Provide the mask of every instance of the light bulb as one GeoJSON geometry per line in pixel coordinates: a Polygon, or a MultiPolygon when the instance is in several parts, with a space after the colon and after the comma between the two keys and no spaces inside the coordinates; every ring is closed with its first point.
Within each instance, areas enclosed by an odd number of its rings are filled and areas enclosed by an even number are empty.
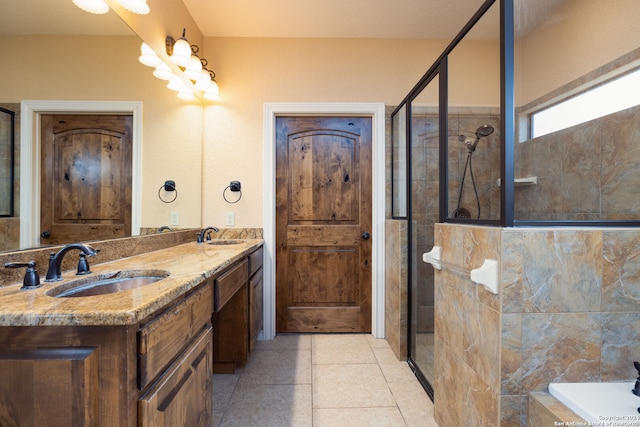
{"type": "Polygon", "coordinates": [[[143,64],[150,67],[155,67],[159,66],[162,62],[161,60],[155,53],[144,41],[141,45],[141,54],[138,60],[143,64]]]}
{"type": "Polygon", "coordinates": [[[151,11],[145,0],[117,0],[120,5],[129,11],[137,14],[144,15],[148,14],[151,11]]]}
{"type": "Polygon", "coordinates": [[[105,14],[109,11],[109,7],[107,3],[103,0],[73,0],[74,4],[81,9],[87,12],[95,14],[105,14]]]}

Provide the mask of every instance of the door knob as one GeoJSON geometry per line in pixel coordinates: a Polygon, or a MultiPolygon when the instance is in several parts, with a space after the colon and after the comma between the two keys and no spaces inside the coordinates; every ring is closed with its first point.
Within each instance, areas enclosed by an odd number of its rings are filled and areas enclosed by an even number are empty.
{"type": "Polygon", "coordinates": [[[368,232],[364,232],[362,235],[362,239],[364,240],[368,240],[370,237],[370,233],[368,232]]]}
{"type": "Polygon", "coordinates": [[[42,232],[40,236],[46,239],[51,237],[49,236],[51,236],[49,231],[46,231],[42,232]]]}

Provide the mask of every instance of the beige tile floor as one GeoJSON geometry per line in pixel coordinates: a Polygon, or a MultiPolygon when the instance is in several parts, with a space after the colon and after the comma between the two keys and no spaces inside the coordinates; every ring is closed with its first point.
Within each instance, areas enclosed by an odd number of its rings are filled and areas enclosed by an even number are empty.
{"type": "Polygon", "coordinates": [[[266,426],[314,427],[407,426],[438,427],[433,418],[433,405],[406,363],[398,361],[386,341],[362,334],[339,334],[335,335],[280,335],[270,341],[259,341],[246,366],[232,375],[213,375],[215,426],[266,426]]]}

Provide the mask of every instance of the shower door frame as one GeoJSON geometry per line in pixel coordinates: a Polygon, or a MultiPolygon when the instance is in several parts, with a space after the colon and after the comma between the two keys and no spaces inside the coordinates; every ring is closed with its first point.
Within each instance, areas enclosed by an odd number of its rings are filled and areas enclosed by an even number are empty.
{"type": "Polygon", "coordinates": [[[417,329],[412,328],[414,312],[413,307],[413,299],[418,296],[414,291],[414,262],[419,263],[418,254],[413,254],[414,242],[413,218],[412,175],[411,147],[413,138],[412,133],[413,102],[434,79],[438,77],[438,109],[439,133],[438,137],[439,145],[439,190],[438,197],[439,223],[447,216],[446,190],[448,186],[448,173],[446,159],[446,155],[448,148],[448,141],[446,129],[448,129],[448,114],[442,114],[441,104],[446,103],[448,81],[446,76],[447,60],[446,56],[441,59],[438,67],[431,72],[411,93],[394,112],[391,117],[405,106],[406,140],[406,199],[407,205],[406,209],[408,226],[407,239],[408,252],[407,261],[407,292],[408,296],[407,313],[407,363],[433,402],[434,396],[434,391],[430,381],[434,378],[427,378],[416,359],[417,354],[413,354],[414,345],[417,338],[417,329]]]}

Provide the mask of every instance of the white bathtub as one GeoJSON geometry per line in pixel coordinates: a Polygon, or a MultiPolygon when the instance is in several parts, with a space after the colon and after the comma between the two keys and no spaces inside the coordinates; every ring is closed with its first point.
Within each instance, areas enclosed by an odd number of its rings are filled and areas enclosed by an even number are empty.
{"type": "Polygon", "coordinates": [[[560,401],[591,425],[640,426],[640,414],[637,409],[640,405],[640,397],[634,395],[631,391],[634,387],[635,382],[613,382],[609,383],[555,383],[549,384],[549,393],[560,401]]]}

